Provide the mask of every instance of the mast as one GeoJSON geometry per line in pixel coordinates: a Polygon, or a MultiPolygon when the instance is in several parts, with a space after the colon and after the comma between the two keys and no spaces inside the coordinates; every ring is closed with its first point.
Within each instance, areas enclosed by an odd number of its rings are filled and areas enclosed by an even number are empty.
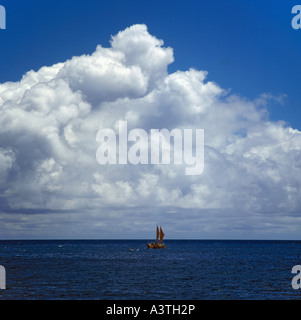
{"type": "Polygon", "coordinates": [[[158,226],[157,225],[156,236],[156,243],[158,243],[159,235],[160,237],[159,230],[158,226]]]}

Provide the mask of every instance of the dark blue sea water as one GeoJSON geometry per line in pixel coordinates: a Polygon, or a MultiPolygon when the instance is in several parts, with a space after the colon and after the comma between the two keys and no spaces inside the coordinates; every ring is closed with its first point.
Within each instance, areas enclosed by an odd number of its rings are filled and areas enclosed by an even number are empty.
{"type": "Polygon", "coordinates": [[[291,283],[293,277],[292,266],[301,264],[301,241],[255,241],[189,240],[183,241],[165,240],[167,248],[162,250],[151,250],[146,248],[146,240],[91,240],[49,241],[42,241],[0,241],[0,264],[6,268],[6,290],[0,290],[0,299],[34,299],[39,300],[66,299],[99,299],[103,300],[128,299],[195,299],[200,300],[231,299],[258,300],[301,299],[301,290],[293,289],[291,283]]]}

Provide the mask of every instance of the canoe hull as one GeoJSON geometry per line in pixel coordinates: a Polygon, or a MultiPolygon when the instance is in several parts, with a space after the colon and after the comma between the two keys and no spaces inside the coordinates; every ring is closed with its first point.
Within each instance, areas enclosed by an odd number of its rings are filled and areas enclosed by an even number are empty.
{"type": "Polygon", "coordinates": [[[161,249],[166,248],[165,244],[155,243],[148,243],[147,246],[149,249],[161,249]]]}

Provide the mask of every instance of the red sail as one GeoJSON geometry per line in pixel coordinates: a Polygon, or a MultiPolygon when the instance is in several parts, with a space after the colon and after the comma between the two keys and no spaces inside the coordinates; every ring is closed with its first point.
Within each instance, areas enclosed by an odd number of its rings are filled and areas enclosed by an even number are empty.
{"type": "Polygon", "coordinates": [[[162,242],[165,234],[164,233],[160,225],[160,244],[162,242]]]}

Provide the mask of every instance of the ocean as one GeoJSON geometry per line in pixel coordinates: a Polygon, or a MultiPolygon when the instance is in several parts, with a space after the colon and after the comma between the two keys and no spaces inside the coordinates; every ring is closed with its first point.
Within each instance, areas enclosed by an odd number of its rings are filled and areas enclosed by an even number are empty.
{"type": "Polygon", "coordinates": [[[301,241],[195,240],[165,240],[166,249],[158,250],[146,249],[147,240],[26,240],[23,241],[0,241],[0,263],[6,270],[6,290],[0,290],[0,300],[179,300],[296,300],[301,298],[301,289],[292,289],[293,267],[301,264],[301,241]]]}

